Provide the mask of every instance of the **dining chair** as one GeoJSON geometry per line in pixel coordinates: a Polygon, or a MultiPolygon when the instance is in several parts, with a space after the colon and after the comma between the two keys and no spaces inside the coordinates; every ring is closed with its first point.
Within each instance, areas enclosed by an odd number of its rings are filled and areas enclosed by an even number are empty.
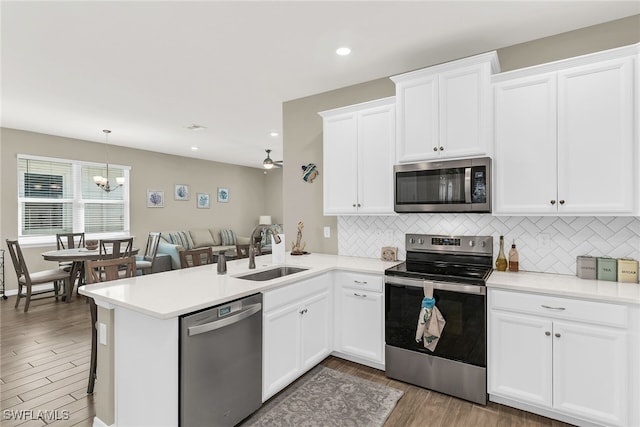
{"type": "Polygon", "coordinates": [[[133,241],[133,237],[128,238],[114,239],[101,239],[99,245],[100,249],[100,253],[101,259],[122,258],[127,258],[132,256],[133,241]]]}
{"type": "Polygon", "coordinates": [[[157,255],[161,233],[159,232],[150,232],[148,235],[147,241],[144,253],[142,256],[136,256],[137,269],[142,271],[142,274],[150,274],[152,271],[153,265],[157,255]]]}
{"type": "MultiPolygon", "coordinates": [[[[77,233],[56,233],[57,250],[81,248],[85,246],[85,232],[81,232],[77,233]]],[[[72,278],[71,282],[75,286],[76,279],[78,279],[78,287],[82,285],[84,280],[84,263],[78,269],[77,276],[72,278]]],[[[59,264],[59,268],[63,269],[70,274],[73,267],[73,261],[61,261],[59,264]]]]}
{"type": "Polygon", "coordinates": [[[181,264],[181,268],[186,268],[198,266],[208,264],[214,264],[213,256],[213,252],[211,247],[204,247],[206,248],[201,248],[181,251],[179,252],[181,264]]]}
{"type": "MultiPolygon", "coordinates": [[[[134,277],[136,273],[136,261],[134,255],[126,258],[116,258],[86,261],[87,283],[89,284],[114,280],[122,278],[127,278],[134,277]]],[[[97,306],[93,298],[88,297],[91,319],[92,331],[91,344],[90,371],[87,391],[88,395],[93,393],[96,378],[97,358],[97,306]]]]}
{"type": "MultiPolygon", "coordinates": [[[[40,271],[33,273],[29,272],[20,246],[18,240],[14,240],[6,239],[6,241],[18,280],[18,289],[15,307],[17,309],[21,298],[25,298],[24,312],[27,312],[33,296],[42,295],[53,292],[54,295],[41,296],[35,299],[42,299],[52,297],[58,299],[60,287],[59,282],[64,283],[64,288],[70,295],[70,276],[68,272],[60,269],[55,269],[40,271]],[[34,291],[33,285],[47,284],[52,282],[52,287],[48,287],[34,291]]],[[[68,303],[71,298],[67,298],[68,303]]]]}

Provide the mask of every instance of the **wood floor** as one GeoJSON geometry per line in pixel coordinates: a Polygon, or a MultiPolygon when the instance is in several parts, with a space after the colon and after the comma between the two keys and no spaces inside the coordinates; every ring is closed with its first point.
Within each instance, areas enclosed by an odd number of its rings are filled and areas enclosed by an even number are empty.
{"type": "MultiPolygon", "coordinates": [[[[13,308],[15,297],[0,301],[0,348],[1,352],[0,375],[0,417],[2,426],[91,426],[94,414],[94,396],[86,394],[89,366],[90,342],[90,327],[89,308],[82,297],[74,296],[72,303],[66,304],[50,299],[32,302],[28,314],[13,308]],[[15,419],[17,414],[22,416],[21,420],[15,419]]],[[[356,376],[403,390],[404,394],[385,424],[385,427],[490,426],[526,427],[549,426],[560,427],[566,424],[504,406],[492,403],[484,407],[387,378],[381,371],[330,356],[321,363],[326,366],[356,376]]]]}
{"type": "Polygon", "coordinates": [[[14,309],[15,300],[15,296],[0,301],[0,410],[1,427],[20,426],[28,427],[50,425],[55,427],[72,426],[91,426],[95,415],[93,395],[87,395],[90,349],[90,320],[89,307],[84,298],[75,296],[69,304],[58,302],[51,298],[32,302],[27,313],[22,312],[25,300],[21,301],[19,309],[14,309]]]}

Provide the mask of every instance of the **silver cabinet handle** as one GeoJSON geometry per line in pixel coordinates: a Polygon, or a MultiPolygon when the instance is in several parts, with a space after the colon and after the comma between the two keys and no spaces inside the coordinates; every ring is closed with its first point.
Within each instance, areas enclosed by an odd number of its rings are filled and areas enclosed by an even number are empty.
{"type": "Polygon", "coordinates": [[[194,326],[187,328],[188,336],[192,336],[212,331],[236,323],[253,315],[262,310],[262,306],[260,302],[249,306],[244,310],[234,315],[201,325],[194,326]]]}
{"type": "Polygon", "coordinates": [[[550,336],[551,334],[551,332],[550,331],[546,331],[545,334],[546,336],[550,336]]]}
{"type": "Polygon", "coordinates": [[[564,205],[565,204],[565,200],[561,200],[559,201],[560,205],[564,205]]]}
{"type": "Polygon", "coordinates": [[[352,295],[359,297],[365,298],[368,296],[365,294],[359,294],[355,293],[352,295]]]}
{"type": "Polygon", "coordinates": [[[359,284],[365,284],[365,285],[369,283],[366,281],[362,281],[354,280],[354,283],[359,284]]]}
{"type": "Polygon", "coordinates": [[[356,207],[356,204],[353,204],[352,207],[356,207]]]}
{"type": "Polygon", "coordinates": [[[555,205],[556,201],[557,200],[550,200],[550,204],[553,205],[555,205]]]}
{"type": "Polygon", "coordinates": [[[445,147],[441,146],[439,147],[440,151],[443,151],[445,149],[443,148],[445,147]]]}
{"type": "Polygon", "coordinates": [[[303,315],[308,312],[308,309],[305,308],[305,309],[299,311],[300,314],[303,315]]]}
{"type": "Polygon", "coordinates": [[[545,305],[542,305],[540,306],[547,309],[556,310],[562,311],[566,309],[567,308],[561,307],[553,307],[545,305]]]}
{"type": "Polygon", "coordinates": [[[438,150],[438,148],[434,146],[433,149],[434,152],[437,152],[438,150]]]}
{"type": "Polygon", "coordinates": [[[559,333],[555,333],[555,337],[560,338],[561,336],[561,334],[559,333]]]}

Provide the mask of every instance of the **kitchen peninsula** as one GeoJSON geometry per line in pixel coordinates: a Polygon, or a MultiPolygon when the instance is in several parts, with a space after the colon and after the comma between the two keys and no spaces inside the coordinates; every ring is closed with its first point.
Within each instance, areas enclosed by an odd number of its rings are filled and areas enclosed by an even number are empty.
{"type": "MultiPolygon", "coordinates": [[[[217,275],[215,265],[209,265],[82,287],[80,293],[95,299],[99,307],[98,329],[99,353],[97,390],[98,408],[94,425],[139,425],[172,426],[178,425],[179,407],[179,316],[204,309],[258,293],[265,293],[264,307],[267,311],[269,302],[288,297],[290,304],[298,296],[302,302],[306,297],[305,290],[322,289],[327,299],[328,316],[320,327],[327,329],[320,335],[327,340],[297,371],[299,375],[333,351],[333,283],[360,276],[369,278],[368,291],[376,290],[380,304],[384,269],[396,264],[375,259],[317,254],[294,256],[287,254],[284,265],[308,268],[304,271],[267,281],[254,281],[237,278],[250,272],[258,272],[273,267],[270,254],[256,257],[257,270],[248,270],[248,259],[235,260],[227,263],[227,275],[217,275]],[[273,291],[273,298],[268,298],[269,291],[273,291]]],[[[268,368],[263,371],[263,401],[274,394],[295,378],[270,378],[268,368]]],[[[380,360],[370,366],[382,366],[382,323],[379,327],[379,350],[371,353],[379,355],[380,360]]],[[[268,343],[264,343],[265,358],[269,357],[268,343]]],[[[275,370],[279,370],[281,362],[275,360],[275,370]]],[[[311,332],[305,336],[316,336],[311,332]]]]}

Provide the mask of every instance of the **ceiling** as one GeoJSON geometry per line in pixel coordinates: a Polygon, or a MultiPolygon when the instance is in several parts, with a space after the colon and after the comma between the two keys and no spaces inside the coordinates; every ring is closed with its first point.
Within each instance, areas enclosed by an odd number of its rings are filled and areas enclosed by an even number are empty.
{"type": "Polygon", "coordinates": [[[270,147],[274,161],[282,159],[282,103],[291,100],[467,56],[640,13],[640,1],[447,1],[288,1],[206,1],[196,2],[170,1],[106,2],[82,1],[1,2],[1,126],[104,143],[103,129],[113,130],[108,143],[259,168],[270,147]],[[347,57],[337,56],[334,51],[345,44],[353,50],[347,57]],[[196,132],[186,128],[194,124],[206,127],[196,132]]]}

